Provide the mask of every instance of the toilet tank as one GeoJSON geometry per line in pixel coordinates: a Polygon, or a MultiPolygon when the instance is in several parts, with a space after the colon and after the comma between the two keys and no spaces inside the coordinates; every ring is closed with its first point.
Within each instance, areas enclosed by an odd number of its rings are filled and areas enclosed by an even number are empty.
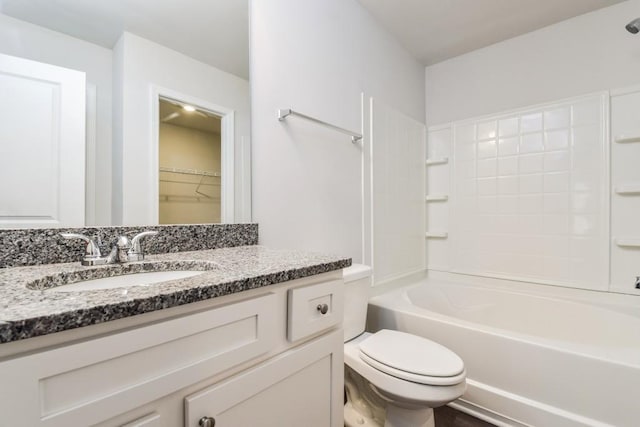
{"type": "Polygon", "coordinates": [[[366,319],[368,302],[372,280],[372,271],[371,267],[360,264],[354,264],[347,268],[343,269],[344,285],[344,341],[346,342],[365,332],[366,319]]]}

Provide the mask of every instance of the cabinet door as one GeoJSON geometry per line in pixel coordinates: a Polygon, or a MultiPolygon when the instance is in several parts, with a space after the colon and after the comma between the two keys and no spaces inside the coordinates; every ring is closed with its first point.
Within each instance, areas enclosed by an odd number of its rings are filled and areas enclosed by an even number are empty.
{"type": "Polygon", "coordinates": [[[277,296],[269,293],[241,301],[157,323],[21,357],[0,362],[0,427],[62,427],[94,425],[147,404],[266,353],[276,346],[279,331],[277,323],[277,296]]]}
{"type": "Polygon", "coordinates": [[[160,427],[162,426],[160,413],[153,413],[148,415],[121,426],[122,427],[160,427]]]}
{"type": "Polygon", "coordinates": [[[199,420],[206,416],[215,419],[215,427],[234,426],[293,427],[301,426],[312,427],[343,426],[342,408],[343,384],[343,331],[339,330],[282,354],[257,367],[189,396],[185,400],[185,427],[199,427],[199,420]]]}

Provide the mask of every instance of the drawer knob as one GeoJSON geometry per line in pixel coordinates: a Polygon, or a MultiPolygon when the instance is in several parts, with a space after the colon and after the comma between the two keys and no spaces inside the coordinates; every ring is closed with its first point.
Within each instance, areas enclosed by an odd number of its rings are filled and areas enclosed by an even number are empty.
{"type": "Polygon", "coordinates": [[[317,310],[323,315],[327,313],[329,308],[330,307],[326,304],[318,304],[317,306],[317,310]]]}
{"type": "Polygon", "coordinates": [[[205,416],[200,419],[198,425],[201,427],[214,427],[215,425],[215,420],[213,417],[209,417],[205,416]]]}

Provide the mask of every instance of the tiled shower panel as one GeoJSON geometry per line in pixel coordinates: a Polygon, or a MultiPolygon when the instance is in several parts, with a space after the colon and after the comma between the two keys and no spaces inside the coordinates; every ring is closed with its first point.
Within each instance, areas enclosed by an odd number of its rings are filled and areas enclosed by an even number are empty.
{"type": "Polygon", "coordinates": [[[640,198],[640,168],[638,162],[640,158],[640,87],[614,91],[611,98],[612,136],[612,185],[613,189],[611,199],[611,290],[617,292],[632,293],[640,296],[640,290],[636,286],[637,278],[640,274],[640,198]]]}
{"type": "MultiPolygon", "coordinates": [[[[427,269],[447,271],[451,269],[451,245],[449,237],[451,210],[451,203],[448,197],[446,202],[436,203],[427,203],[426,233],[427,269]]],[[[452,130],[450,125],[429,129],[428,136],[426,168],[427,174],[427,196],[433,194],[451,194],[450,172],[452,163],[451,157],[452,153],[451,148],[452,130]]]]}
{"type": "Polygon", "coordinates": [[[458,272],[549,283],[592,289],[607,289],[608,157],[607,133],[608,123],[607,95],[603,93],[580,98],[453,124],[452,221],[450,233],[453,250],[451,269],[458,272]]]}

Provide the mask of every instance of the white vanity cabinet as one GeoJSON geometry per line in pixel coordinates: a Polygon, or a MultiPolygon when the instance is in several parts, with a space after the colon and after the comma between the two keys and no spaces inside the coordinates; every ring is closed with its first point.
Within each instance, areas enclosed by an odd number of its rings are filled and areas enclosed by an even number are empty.
{"type": "Polygon", "coordinates": [[[343,370],[342,294],[341,272],[337,271],[166,310],[167,318],[157,319],[158,311],[148,318],[153,321],[131,326],[128,322],[146,315],[110,322],[119,330],[97,336],[74,340],[67,334],[65,342],[35,350],[21,352],[0,358],[0,427],[122,426],[133,427],[200,427],[200,420],[208,416],[218,426],[342,426],[343,370]],[[299,335],[295,341],[288,339],[292,318],[300,320],[298,310],[304,310],[307,321],[320,327],[306,327],[307,335],[299,335]],[[295,305],[290,300],[300,290],[311,298],[296,297],[295,305]]]}
{"type": "Polygon", "coordinates": [[[342,365],[343,337],[336,332],[296,348],[244,373],[239,374],[227,380],[185,397],[185,427],[200,427],[200,420],[211,420],[210,426],[250,426],[273,427],[290,426],[321,427],[342,425],[342,403],[339,409],[339,419],[336,419],[336,411],[332,411],[332,402],[342,400],[342,369],[337,368],[342,365]]]}

